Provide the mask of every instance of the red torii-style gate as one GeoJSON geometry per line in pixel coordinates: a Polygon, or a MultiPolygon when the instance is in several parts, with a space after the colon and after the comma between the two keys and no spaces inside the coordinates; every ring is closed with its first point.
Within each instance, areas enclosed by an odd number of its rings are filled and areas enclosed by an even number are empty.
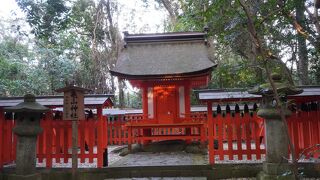
{"type": "Polygon", "coordinates": [[[181,139],[185,140],[200,139],[203,143],[205,140],[205,129],[204,122],[200,121],[196,122],[191,120],[190,105],[190,92],[192,88],[207,86],[211,76],[211,69],[215,66],[208,56],[206,34],[202,32],[181,32],[179,33],[147,34],[131,34],[125,33],[125,45],[119,57],[115,68],[111,71],[112,75],[118,76],[121,79],[129,80],[132,85],[141,89],[142,93],[143,120],[127,122],[126,126],[129,132],[129,149],[133,139],[138,139],[145,143],[151,140],[160,140],[181,139]],[[181,128],[185,129],[185,134],[175,133],[164,136],[156,132],[160,128],[181,128]],[[199,134],[191,134],[191,128],[200,128],[199,134]],[[137,130],[142,130],[142,134],[132,133],[137,130]]]}
{"type": "MultiPolygon", "coordinates": [[[[51,167],[53,158],[59,163],[62,157],[65,164],[72,155],[67,151],[71,146],[71,123],[68,121],[63,121],[62,118],[63,96],[40,96],[35,100],[39,103],[51,109],[41,120],[40,124],[44,131],[38,138],[37,147],[37,157],[40,163],[46,158],[46,167],[51,167]],[[55,110],[57,108],[61,108],[61,110],[55,110]]],[[[114,96],[109,94],[107,95],[86,95],[84,100],[85,108],[92,109],[96,109],[96,117],[93,116],[90,111],[85,120],[81,120],[79,124],[79,142],[80,152],[79,157],[82,163],[85,158],[89,158],[89,162],[93,162],[93,158],[97,158],[97,167],[103,167],[103,154],[107,146],[107,134],[105,118],[102,113],[103,108],[109,108],[113,106],[113,103],[111,99],[114,96]],[[88,148],[89,154],[85,153],[85,148],[88,148]],[[94,154],[94,146],[97,146],[97,150],[94,154]]],[[[4,97],[0,99],[0,168],[5,164],[12,163],[15,159],[16,139],[12,132],[15,122],[12,115],[3,113],[3,108],[13,106],[23,101],[23,97],[4,97]]]]}

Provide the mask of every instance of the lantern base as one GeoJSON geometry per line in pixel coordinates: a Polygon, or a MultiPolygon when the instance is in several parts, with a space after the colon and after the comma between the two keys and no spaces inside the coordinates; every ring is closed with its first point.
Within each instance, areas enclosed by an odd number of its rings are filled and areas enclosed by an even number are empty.
{"type": "Polygon", "coordinates": [[[264,162],[263,165],[263,171],[262,171],[257,175],[257,179],[260,180],[275,180],[273,179],[289,180],[294,179],[294,176],[291,165],[287,163],[280,163],[282,164],[276,163],[270,163],[264,162]]]}

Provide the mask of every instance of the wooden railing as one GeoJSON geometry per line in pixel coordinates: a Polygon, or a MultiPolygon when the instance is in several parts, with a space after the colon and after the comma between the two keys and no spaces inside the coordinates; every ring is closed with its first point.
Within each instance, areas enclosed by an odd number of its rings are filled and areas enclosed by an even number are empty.
{"type": "Polygon", "coordinates": [[[14,120],[10,119],[6,119],[4,116],[4,113],[1,108],[0,111],[0,168],[4,166],[2,165],[10,164],[15,160],[16,154],[16,149],[15,151],[16,145],[16,138],[13,133],[12,129],[13,129],[15,123],[14,120]]]}
{"type": "Polygon", "coordinates": [[[208,128],[213,130],[213,135],[208,137],[209,143],[209,156],[211,156],[210,164],[216,163],[214,161],[235,160],[233,159],[241,160],[245,159],[248,161],[253,160],[257,160],[261,159],[261,155],[265,154],[265,150],[264,145],[262,142],[261,125],[262,119],[258,117],[255,113],[234,113],[236,114],[229,113],[224,114],[215,114],[212,119],[212,123],[208,123],[208,128]]]}
{"type": "MultiPolygon", "coordinates": [[[[42,164],[45,159],[45,164],[48,168],[52,167],[52,163],[54,158],[56,163],[67,163],[71,157],[72,139],[71,140],[72,128],[72,121],[53,120],[43,119],[41,122],[41,127],[45,130],[38,136],[37,149],[37,154],[38,162],[42,164]]],[[[90,119],[86,120],[79,121],[78,126],[78,142],[79,152],[78,157],[83,164],[88,157],[89,164],[94,162],[93,158],[98,158],[98,153],[104,153],[102,152],[98,152],[96,148],[98,144],[97,141],[98,121],[90,119]]]]}

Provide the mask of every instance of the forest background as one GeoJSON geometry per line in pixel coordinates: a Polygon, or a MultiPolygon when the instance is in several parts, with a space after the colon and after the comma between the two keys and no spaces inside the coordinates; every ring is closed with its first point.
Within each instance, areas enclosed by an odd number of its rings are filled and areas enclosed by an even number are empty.
{"type": "MultiPolygon", "coordinates": [[[[204,27],[208,28],[209,55],[218,65],[212,73],[212,77],[209,88],[249,88],[266,81],[266,73],[260,61],[256,45],[248,31],[248,19],[238,0],[96,0],[16,0],[20,12],[12,11],[10,17],[1,17],[0,22],[0,96],[20,96],[28,92],[38,95],[52,95],[56,94],[55,90],[64,86],[66,82],[73,82],[78,85],[92,90],[92,93],[107,93],[116,94],[116,104],[120,107],[141,107],[140,92],[132,87],[126,82],[111,76],[109,72],[115,65],[117,58],[123,47],[122,36],[122,31],[128,31],[132,33],[190,31],[203,31],[204,27]]],[[[297,85],[320,85],[320,0],[247,0],[243,1],[249,10],[259,37],[263,40],[271,65],[272,71],[292,76],[286,80],[292,81],[297,85]]]]}

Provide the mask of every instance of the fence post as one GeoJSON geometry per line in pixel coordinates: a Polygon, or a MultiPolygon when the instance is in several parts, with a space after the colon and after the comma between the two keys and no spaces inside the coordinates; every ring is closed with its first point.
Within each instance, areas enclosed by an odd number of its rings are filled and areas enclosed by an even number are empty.
{"type": "Polygon", "coordinates": [[[131,151],[132,149],[132,141],[133,143],[132,136],[132,127],[130,126],[127,128],[128,132],[128,150],[131,151]]]}
{"type": "Polygon", "coordinates": [[[103,140],[104,146],[103,144],[104,149],[103,156],[103,165],[104,167],[108,166],[108,140],[107,125],[107,114],[104,118],[103,116],[103,140]]]}
{"type": "Polygon", "coordinates": [[[4,139],[3,134],[4,134],[3,131],[3,123],[5,119],[4,117],[4,113],[3,108],[0,108],[0,136],[1,134],[0,141],[0,169],[2,169],[3,165],[3,137],[4,139]]]}
{"type": "Polygon", "coordinates": [[[97,140],[98,138],[97,147],[97,167],[100,168],[103,166],[103,120],[102,111],[102,107],[100,106],[101,107],[97,107],[98,126],[98,135],[97,140]]]}
{"type": "Polygon", "coordinates": [[[52,131],[53,133],[52,122],[52,111],[50,111],[45,114],[45,121],[47,121],[47,133],[45,137],[46,139],[46,166],[47,168],[51,168],[52,166],[52,146],[53,138],[52,131]]]}
{"type": "Polygon", "coordinates": [[[208,138],[207,138],[209,142],[208,145],[209,143],[209,161],[210,165],[213,165],[214,163],[214,146],[213,129],[214,129],[213,126],[213,119],[212,106],[212,102],[207,102],[207,107],[208,115],[207,114],[208,121],[208,138]]]}

